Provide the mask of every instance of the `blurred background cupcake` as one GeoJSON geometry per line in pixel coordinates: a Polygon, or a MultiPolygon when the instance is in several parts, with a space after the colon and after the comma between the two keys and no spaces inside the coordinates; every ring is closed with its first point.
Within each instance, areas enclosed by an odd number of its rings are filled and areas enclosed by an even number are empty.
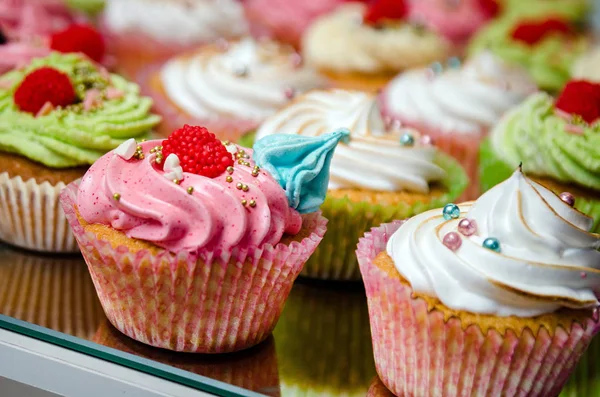
{"type": "Polygon", "coordinates": [[[425,65],[437,60],[446,59],[452,51],[451,44],[442,36],[427,29],[421,24],[412,23],[409,19],[409,2],[405,0],[375,0],[367,5],[354,2],[342,5],[329,14],[321,16],[308,28],[303,37],[302,48],[304,59],[309,66],[315,67],[328,77],[335,87],[376,91],[396,74],[404,70],[425,65]]]}
{"type": "Polygon", "coordinates": [[[54,52],[46,57],[35,59],[25,67],[0,76],[0,209],[0,240],[28,249],[47,252],[74,252],[79,250],[58,201],[58,195],[65,185],[81,177],[89,166],[102,155],[131,137],[146,138],[161,119],[150,113],[152,101],[139,95],[139,87],[119,76],[108,72],[81,54],[63,54],[54,52]]]}
{"type": "Polygon", "coordinates": [[[500,0],[503,16],[515,18],[532,17],[558,17],[579,25],[584,24],[592,9],[593,1],[587,0],[554,0],[550,1],[544,0],[500,0]]]}
{"type": "Polygon", "coordinates": [[[534,179],[558,194],[580,211],[592,217],[594,221],[593,231],[600,232],[600,133],[600,85],[585,81],[572,81],[567,84],[557,100],[545,93],[538,93],[531,96],[519,106],[514,109],[492,130],[489,140],[482,145],[480,155],[480,174],[481,186],[484,191],[499,183],[510,174],[512,168],[523,162],[523,169],[534,179]]]}
{"type": "Polygon", "coordinates": [[[104,8],[105,4],[105,0],[65,0],[65,2],[71,9],[82,12],[91,16],[95,16],[99,14],[104,8]]]}
{"type": "Polygon", "coordinates": [[[430,136],[438,147],[458,160],[465,169],[471,182],[461,199],[471,200],[479,196],[478,176],[478,165],[479,145],[488,132],[507,111],[524,100],[538,89],[525,69],[517,65],[511,65],[489,52],[484,52],[469,59],[463,64],[456,58],[449,59],[446,65],[435,63],[428,68],[414,70],[398,75],[384,89],[379,98],[384,115],[405,125],[415,128],[430,136]]]}
{"type": "Polygon", "coordinates": [[[364,290],[359,284],[352,287],[346,285],[327,285],[327,289],[318,283],[297,282],[292,290],[281,318],[274,332],[277,343],[278,357],[282,396],[364,396],[370,380],[375,373],[371,347],[368,314],[364,290]]]}
{"type": "Polygon", "coordinates": [[[156,109],[165,119],[161,129],[166,134],[183,124],[196,124],[206,126],[221,139],[237,139],[241,133],[253,129],[266,118],[291,101],[297,94],[307,90],[323,86],[326,81],[313,70],[303,64],[301,58],[291,47],[268,40],[259,41],[249,38],[238,41],[201,47],[197,51],[176,56],[157,69],[152,67],[144,73],[143,79],[147,87],[146,91],[155,99],[156,109]]]}
{"type": "Polygon", "coordinates": [[[589,44],[589,38],[567,18],[552,14],[545,16],[533,14],[529,15],[506,16],[493,21],[475,35],[469,46],[468,52],[471,56],[485,50],[490,51],[507,62],[523,66],[527,69],[539,87],[550,92],[555,92],[560,90],[570,77],[573,64],[580,55],[584,53],[589,44]]]}
{"type": "Polygon", "coordinates": [[[287,134],[303,136],[320,136],[335,128],[347,128],[350,133],[348,142],[340,144],[333,156],[327,197],[321,209],[329,222],[325,238],[305,266],[301,274],[305,276],[323,279],[354,280],[360,279],[355,253],[356,242],[365,231],[380,223],[404,218],[455,199],[464,191],[468,181],[463,170],[454,159],[443,154],[432,144],[430,139],[416,130],[398,127],[395,123],[385,123],[373,94],[357,91],[331,89],[322,91],[316,90],[299,97],[288,106],[266,120],[258,129],[256,135],[257,139],[276,134],[287,134]]]}
{"type": "Polygon", "coordinates": [[[259,345],[242,352],[219,355],[206,355],[177,353],[151,347],[136,341],[122,334],[105,319],[97,329],[92,341],[98,344],[140,357],[148,359],[186,371],[259,393],[276,397],[280,396],[278,364],[274,338],[270,337],[259,345]]]}
{"type": "Polygon", "coordinates": [[[573,65],[571,74],[573,79],[580,80],[585,80],[600,83],[600,47],[597,46],[590,49],[579,57],[573,65]]]}

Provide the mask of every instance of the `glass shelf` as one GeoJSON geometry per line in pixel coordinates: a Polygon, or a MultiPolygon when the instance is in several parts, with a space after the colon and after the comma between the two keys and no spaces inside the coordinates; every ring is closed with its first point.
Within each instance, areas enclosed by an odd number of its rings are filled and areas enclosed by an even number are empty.
{"type": "MultiPolygon", "coordinates": [[[[224,396],[246,396],[260,394],[271,396],[382,396],[392,396],[377,378],[372,356],[368,314],[364,292],[360,284],[327,283],[302,280],[296,282],[273,336],[254,348],[242,352],[222,355],[204,355],[176,353],[147,346],[124,336],[107,321],[98,300],[85,263],[80,256],[48,256],[36,255],[0,245],[0,327],[53,343],[204,391],[224,396]]],[[[600,341],[596,339],[561,396],[568,397],[596,397],[600,395],[600,368],[594,363],[600,354],[600,341]]]]}

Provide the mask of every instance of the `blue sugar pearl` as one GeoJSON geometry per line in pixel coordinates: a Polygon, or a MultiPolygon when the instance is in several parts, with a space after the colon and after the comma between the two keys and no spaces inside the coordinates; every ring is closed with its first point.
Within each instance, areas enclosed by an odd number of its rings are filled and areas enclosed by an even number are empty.
{"type": "Polygon", "coordinates": [[[499,253],[501,250],[500,243],[498,239],[497,238],[489,237],[484,240],[482,245],[483,247],[499,253]]]}
{"type": "Polygon", "coordinates": [[[405,133],[400,138],[400,144],[403,146],[410,146],[414,145],[414,138],[411,134],[405,133]]]}
{"type": "Polygon", "coordinates": [[[459,218],[460,214],[460,209],[456,204],[450,203],[443,208],[443,218],[446,220],[455,219],[459,218]]]}
{"type": "Polygon", "coordinates": [[[435,62],[430,65],[430,69],[437,75],[437,74],[441,74],[443,71],[443,67],[441,63],[439,62],[435,62]]]}
{"type": "Polygon", "coordinates": [[[461,62],[459,58],[457,57],[452,57],[448,59],[447,64],[449,68],[456,69],[460,67],[461,66],[461,62]]]}

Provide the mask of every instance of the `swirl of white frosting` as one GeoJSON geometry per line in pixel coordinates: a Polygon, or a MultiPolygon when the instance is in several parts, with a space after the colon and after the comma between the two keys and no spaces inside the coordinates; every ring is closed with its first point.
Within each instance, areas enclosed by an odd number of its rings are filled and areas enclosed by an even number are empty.
{"type": "Polygon", "coordinates": [[[428,211],[411,218],[392,236],[387,245],[387,252],[392,258],[398,271],[408,280],[415,292],[437,298],[449,308],[471,312],[505,316],[531,317],[555,311],[562,307],[579,309],[596,307],[598,303],[594,291],[600,287],[600,236],[589,232],[593,221],[564,202],[551,191],[527,178],[518,169],[510,178],[482,195],[477,201],[460,205],[461,219],[444,220],[441,209],[428,211]],[[458,225],[463,217],[476,221],[477,232],[468,238],[458,232],[458,225]],[[443,245],[443,237],[450,232],[457,232],[463,242],[455,252],[443,245]],[[502,249],[499,253],[483,247],[482,242],[489,237],[497,238],[502,249]]]}
{"type": "Polygon", "coordinates": [[[484,132],[492,126],[510,109],[524,100],[537,89],[534,82],[525,70],[517,66],[510,65],[488,52],[484,52],[466,62],[462,68],[449,68],[437,76],[430,68],[403,73],[392,80],[382,94],[386,112],[391,116],[409,123],[417,123],[446,132],[473,134],[484,132]]]}
{"type": "Polygon", "coordinates": [[[181,45],[189,45],[211,41],[222,37],[227,38],[241,37],[247,33],[249,29],[241,2],[237,0],[133,0],[107,0],[104,13],[104,22],[111,31],[118,33],[126,33],[132,31],[139,31],[162,43],[171,43],[181,45]]]}
{"type": "Polygon", "coordinates": [[[445,175],[445,171],[433,162],[437,150],[434,146],[419,143],[419,133],[413,129],[386,128],[374,96],[363,92],[332,89],[312,91],[298,98],[288,106],[266,120],[257,130],[257,139],[276,133],[316,136],[342,128],[350,130],[350,140],[347,144],[340,143],[336,149],[331,163],[329,189],[356,188],[378,191],[407,191],[425,193],[429,192],[429,183],[442,179],[445,175]],[[401,146],[400,137],[404,134],[412,135],[416,143],[412,146],[401,146]]]}
{"type": "Polygon", "coordinates": [[[407,23],[401,23],[395,26],[388,26],[380,29],[361,23],[366,5],[358,3],[351,3],[340,6],[334,13],[322,17],[312,24],[305,33],[303,44],[303,54],[307,62],[317,67],[336,72],[357,72],[370,74],[383,73],[394,73],[407,68],[422,66],[448,55],[449,51],[449,44],[440,36],[428,31],[421,31],[407,23]]]}
{"type": "Polygon", "coordinates": [[[600,83],[600,69],[598,66],[600,63],[600,47],[596,47],[584,55],[579,58],[574,64],[572,70],[572,76],[573,78],[586,80],[598,83],[600,83]]]}
{"type": "Polygon", "coordinates": [[[288,103],[293,92],[301,92],[324,85],[323,79],[311,69],[297,64],[298,56],[291,49],[272,42],[257,42],[248,38],[229,45],[228,49],[223,50],[213,46],[204,47],[198,52],[190,56],[178,56],[167,62],[161,71],[162,84],[170,100],[187,113],[197,118],[208,118],[226,115],[260,121],[288,103]]]}

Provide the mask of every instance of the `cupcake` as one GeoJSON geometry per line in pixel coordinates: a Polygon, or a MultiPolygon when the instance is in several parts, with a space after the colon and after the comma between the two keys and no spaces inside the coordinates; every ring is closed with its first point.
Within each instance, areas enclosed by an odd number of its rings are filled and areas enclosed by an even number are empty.
{"type": "Polygon", "coordinates": [[[300,47],[301,39],[303,33],[315,19],[324,14],[331,12],[338,6],[347,2],[347,0],[309,0],[294,2],[287,0],[245,0],[243,3],[248,21],[250,22],[250,29],[254,37],[270,37],[282,42],[290,44],[298,48],[300,47]]]}
{"type": "Polygon", "coordinates": [[[187,126],[173,132],[167,140],[155,140],[138,143],[131,139],[96,161],[80,182],[71,183],[61,195],[61,201],[87,264],[105,312],[112,324],[127,336],[146,344],[175,351],[203,353],[223,353],[247,349],[266,339],[274,328],[294,280],[324,235],[326,221],[318,211],[326,192],[331,156],[338,141],[348,134],[343,130],[316,138],[275,135],[255,143],[254,151],[219,141],[204,128],[187,126]]]}
{"type": "Polygon", "coordinates": [[[546,0],[501,0],[503,13],[507,16],[519,18],[522,17],[545,17],[549,16],[562,18],[575,23],[580,24],[585,22],[591,10],[593,2],[586,0],[554,0],[550,1],[546,0]]]}
{"type": "Polygon", "coordinates": [[[221,139],[236,139],[240,133],[254,128],[267,117],[288,103],[296,93],[322,86],[325,82],[315,71],[302,65],[300,56],[290,47],[284,46],[271,41],[257,41],[247,38],[236,42],[201,47],[198,51],[172,58],[157,71],[151,68],[143,75],[142,80],[147,82],[148,92],[155,100],[158,112],[165,116],[166,122],[161,131],[168,132],[183,124],[198,124],[207,125],[221,139]]]}
{"type": "Polygon", "coordinates": [[[96,15],[100,13],[103,9],[105,5],[105,0],[65,0],[66,4],[72,9],[78,11],[84,12],[84,13],[92,15],[96,15]]]}
{"type": "Polygon", "coordinates": [[[317,68],[328,77],[335,86],[341,88],[375,91],[381,87],[397,73],[407,69],[427,65],[434,61],[447,58],[451,50],[450,43],[436,33],[429,31],[419,24],[411,24],[407,18],[409,10],[407,0],[376,0],[368,6],[360,3],[350,3],[340,6],[333,12],[317,19],[306,31],[303,40],[303,53],[306,63],[317,68]]]}
{"type": "Polygon", "coordinates": [[[389,391],[377,375],[372,381],[367,392],[367,397],[394,397],[394,394],[389,391]]]}
{"type": "Polygon", "coordinates": [[[554,191],[580,211],[593,218],[593,232],[600,232],[600,166],[598,159],[600,123],[600,85],[584,81],[570,81],[556,100],[545,93],[534,94],[522,104],[507,114],[505,118],[492,130],[489,140],[482,145],[480,156],[480,177],[482,189],[486,190],[500,182],[502,178],[511,173],[510,169],[522,161],[524,170],[530,174],[532,178],[554,191]]]}
{"type": "Polygon", "coordinates": [[[439,0],[411,0],[409,19],[425,26],[429,29],[445,37],[457,47],[461,48],[466,44],[470,37],[491,19],[497,16],[501,8],[496,0],[461,0],[457,1],[439,0]]]}
{"type": "Polygon", "coordinates": [[[117,75],[113,75],[81,55],[53,53],[46,57],[33,60],[27,67],[0,76],[0,240],[27,249],[48,252],[74,252],[78,249],[65,217],[58,205],[58,195],[65,185],[84,175],[86,168],[102,155],[132,137],[144,138],[161,119],[150,113],[151,99],[139,97],[139,87],[117,75]]]}
{"type": "Polygon", "coordinates": [[[340,145],[333,157],[327,198],[321,209],[329,220],[328,231],[322,243],[306,265],[301,275],[323,279],[359,280],[360,276],[354,251],[358,238],[372,226],[395,219],[404,218],[455,199],[462,193],[467,184],[467,179],[461,167],[451,158],[442,154],[431,144],[429,138],[412,129],[399,128],[394,124],[386,125],[383,120],[374,95],[362,92],[333,89],[326,91],[313,91],[296,99],[287,107],[265,121],[257,130],[257,139],[278,133],[300,136],[320,136],[327,131],[341,127],[350,130],[350,140],[340,145]]]}
{"type": "Polygon", "coordinates": [[[62,0],[9,0],[0,4],[0,74],[4,73],[13,69],[26,66],[32,59],[49,55],[52,50],[66,53],[71,52],[81,52],[97,62],[109,64],[110,59],[106,56],[104,39],[93,27],[85,24],[81,18],[77,19],[71,15],[62,0]]]}
{"type": "Polygon", "coordinates": [[[573,79],[590,81],[600,83],[600,47],[596,47],[591,49],[576,60],[571,70],[571,74],[573,79]]]}
{"type": "Polygon", "coordinates": [[[478,200],[425,212],[406,221],[383,225],[366,234],[359,242],[357,253],[367,293],[376,367],[380,378],[387,388],[397,396],[420,396],[424,395],[557,396],[578,360],[600,328],[598,321],[598,301],[594,293],[600,286],[600,236],[589,232],[593,220],[574,209],[545,187],[527,178],[517,169],[509,179],[482,195],[478,200]]]}
{"type": "Polygon", "coordinates": [[[419,129],[433,138],[437,146],[447,153],[458,159],[472,181],[463,198],[468,199],[476,198],[479,193],[477,174],[479,144],[492,126],[500,120],[501,116],[511,108],[526,99],[528,95],[536,91],[536,86],[526,70],[520,67],[510,65],[487,51],[468,60],[463,66],[457,58],[451,58],[446,69],[439,63],[433,64],[430,68],[413,70],[399,75],[387,85],[380,96],[380,100],[384,115],[405,125],[419,129]]]}
{"type": "Polygon", "coordinates": [[[107,0],[101,20],[102,29],[110,39],[110,44],[119,58],[144,58],[166,57],[202,44],[210,43],[221,38],[230,39],[240,37],[248,33],[248,27],[241,2],[237,0],[107,0]]]}
{"type": "Polygon", "coordinates": [[[282,396],[349,396],[364,397],[368,382],[375,374],[371,343],[368,312],[364,290],[360,284],[350,287],[346,284],[324,288],[320,285],[296,282],[291,292],[280,320],[274,332],[277,343],[278,358],[282,396]]]}
{"type": "Polygon", "coordinates": [[[241,352],[218,356],[193,355],[157,349],[135,341],[122,334],[111,325],[109,321],[105,319],[98,328],[93,338],[93,342],[126,353],[132,354],[139,358],[147,359],[185,371],[255,392],[272,396],[279,397],[279,373],[275,341],[271,336],[259,345],[245,351],[241,352]]]}
{"type": "Polygon", "coordinates": [[[485,50],[489,50],[508,62],[520,65],[527,69],[540,88],[552,92],[560,90],[570,77],[571,68],[576,59],[584,52],[588,45],[588,40],[585,36],[578,33],[568,20],[549,16],[508,17],[508,16],[491,23],[479,32],[470,43],[468,53],[472,55],[485,50]]]}

